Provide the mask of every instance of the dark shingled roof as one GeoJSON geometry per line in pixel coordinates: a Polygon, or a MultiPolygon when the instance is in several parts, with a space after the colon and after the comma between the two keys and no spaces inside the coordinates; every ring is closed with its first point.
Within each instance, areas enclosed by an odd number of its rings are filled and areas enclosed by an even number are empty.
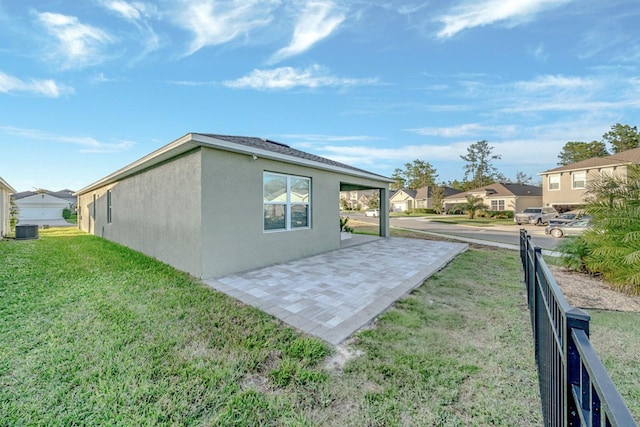
{"type": "Polygon", "coordinates": [[[194,135],[200,135],[246,146],[263,150],[270,151],[275,153],[299,158],[324,164],[378,176],[389,179],[387,177],[335,161],[309,153],[292,148],[285,144],[270,140],[254,137],[237,136],[213,134],[201,133],[194,133],[194,135]]]}
{"type": "Polygon", "coordinates": [[[542,196],[542,188],[538,186],[533,186],[525,184],[513,183],[494,183],[464,192],[445,197],[445,199],[450,198],[454,198],[456,199],[464,197],[469,194],[481,192],[487,193],[487,197],[500,197],[523,196],[542,196]]]}

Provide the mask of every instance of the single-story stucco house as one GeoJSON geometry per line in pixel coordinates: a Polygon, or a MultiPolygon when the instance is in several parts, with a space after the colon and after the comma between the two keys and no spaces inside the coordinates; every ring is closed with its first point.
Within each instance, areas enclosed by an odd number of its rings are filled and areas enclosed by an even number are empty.
{"type": "Polygon", "coordinates": [[[379,190],[381,204],[380,235],[388,238],[388,189],[391,179],[289,147],[281,143],[259,138],[210,134],[189,133],[152,153],[92,184],[78,191],[78,228],[145,253],[197,277],[215,278],[337,249],[341,246],[339,200],[339,192],[361,189],[379,190]]]}
{"type": "Polygon", "coordinates": [[[63,209],[69,209],[70,206],[68,201],[51,195],[45,192],[33,192],[30,191],[14,194],[13,197],[18,210],[18,224],[28,224],[32,222],[40,224],[47,221],[57,221],[63,219],[63,209]]]}
{"type": "Polygon", "coordinates": [[[493,183],[485,186],[445,197],[443,201],[443,209],[447,212],[466,202],[466,196],[472,196],[481,199],[486,208],[493,211],[511,211],[515,213],[520,212],[529,207],[542,206],[542,189],[541,187],[517,183],[493,183]]]}
{"type": "Polygon", "coordinates": [[[16,192],[16,190],[8,184],[5,180],[0,177],[0,238],[10,233],[10,195],[16,192]]]}
{"type": "MultiPolygon", "coordinates": [[[[414,209],[434,209],[433,200],[434,186],[426,186],[416,189],[399,189],[390,197],[390,207],[393,212],[403,212],[410,211],[414,209]]],[[[442,186],[443,198],[460,193],[462,191],[446,186],[442,186]]]]}

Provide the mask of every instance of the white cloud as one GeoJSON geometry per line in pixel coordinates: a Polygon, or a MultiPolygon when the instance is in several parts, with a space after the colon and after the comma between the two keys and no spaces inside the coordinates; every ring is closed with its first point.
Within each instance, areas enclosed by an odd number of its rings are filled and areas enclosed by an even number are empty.
{"type": "Polygon", "coordinates": [[[148,21],[152,17],[160,15],[155,5],[141,2],[128,2],[121,0],[106,0],[101,3],[105,8],[115,13],[122,18],[131,23],[139,30],[143,38],[144,49],[141,56],[145,55],[160,48],[160,39],[148,21]]]}
{"type": "Polygon", "coordinates": [[[472,123],[468,124],[462,124],[457,126],[447,127],[428,127],[409,129],[405,129],[408,131],[413,132],[419,135],[430,136],[436,136],[449,138],[466,136],[499,135],[501,136],[514,135],[517,130],[516,126],[512,125],[489,126],[476,123],[472,123]]]}
{"type": "Polygon", "coordinates": [[[282,89],[289,89],[297,87],[315,88],[322,87],[346,87],[360,85],[370,85],[378,83],[378,79],[372,78],[364,79],[342,78],[330,75],[327,70],[317,64],[304,69],[300,69],[289,67],[284,67],[267,70],[255,70],[248,75],[232,81],[225,81],[222,85],[233,88],[249,88],[261,90],[282,89]]]}
{"type": "Polygon", "coordinates": [[[577,89],[582,90],[595,87],[596,83],[593,79],[581,77],[569,77],[561,75],[543,75],[537,77],[533,80],[529,81],[522,81],[514,83],[514,86],[519,89],[530,92],[537,92],[541,90],[572,90],[577,89]]]}
{"type": "Polygon", "coordinates": [[[231,0],[227,1],[213,0],[184,0],[176,13],[175,20],[177,24],[188,31],[192,32],[194,37],[186,53],[187,57],[206,46],[226,43],[242,35],[246,35],[253,29],[267,25],[273,20],[272,13],[273,6],[278,4],[278,0],[231,0]]]}
{"type": "Polygon", "coordinates": [[[489,0],[475,1],[467,0],[460,5],[453,8],[449,13],[439,17],[435,20],[443,23],[444,27],[437,33],[437,37],[444,39],[449,38],[467,29],[489,25],[494,23],[507,21],[508,25],[514,26],[532,19],[537,13],[566,3],[573,0],[489,0]]]}
{"type": "Polygon", "coordinates": [[[271,58],[271,63],[275,63],[291,56],[297,55],[305,51],[334,32],[345,19],[345,15],[339,11],[336,11],[336,7],[334,3],[329,1],[310,1],[301,11],[294,29],[293,37],[289,45],[277,51],[271,58]]]}
{"type": "Polygon", "coordinates": [[[153,5],[141,2],[128,2],[121,0],[111,0],[102,2],[106,8],[115,12],[125,19],[132,21],[137,21],[156,13],[156,9],[153,5]]]}
{"type": "Polygon", "coordinates": [[[73,88],[56,83],[53,79],[42,80],[32,79],[27,81],[11,76],[0,71],[0,92],[5,93],[20,92],[24,92],[56,98],[64,94],[71,94],[75,92],[73,88]]]}
{"type": "Polygon", "coordinates": [[[38,21],[44,26],[48,33],[57,39],[57,46],[47,56],[52,60],[61,63],[62,68],[80,68],[86,66],[99,64],[106,58],[102,50],[103,46],[113,42],[113,37],[100,29],[92,26],[80,23],[76,17],[46,12],[37,14],[38,21]]]}
{"type": "Polygon", "coordinates": [[[66,136],[53,134],[31,129],[20,128],[8,126],[0,126],[0,130],[10,134],[24,138],[66,144],[72,144],[81,146],[80,152],[87,153],[112,153],[125,151],[131,148],[136,143],[131,141],[121,141],[114,143],[107,143],[101,142],[91,137],[75,136],[66,136]]]}

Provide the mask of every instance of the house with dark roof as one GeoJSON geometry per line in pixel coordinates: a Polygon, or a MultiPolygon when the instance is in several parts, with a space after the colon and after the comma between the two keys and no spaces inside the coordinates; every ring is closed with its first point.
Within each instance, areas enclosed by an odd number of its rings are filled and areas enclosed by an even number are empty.
{"type": "Polygon", "coordinates": [[[380,235],[388,238],[388,190],[391,179],[354,167],[292,148],[284,144],[260,138],[210,134],[190,133],[78,191],[78,228],[152,256],[192,275],[203,278],[214,278],[309,256],[339,248],[341,244],[339,200],[340,191],[378,190],[381,204],[380,235]]]}
{"type": "Polygon", "coordinates": [[[604,175],[626,177],[628,164],[640,164],[640,148],[636,148],[605,157],[596,157],[548,170],[538,174],[542,177],[543,199],[544,206],[553,206],[559,211],[567,211],[585,204],[584,198],[590,180],[599,179],[604,175]]]}
{"type": "Polygon", "coordinates": [[[17,191],[8,184],[5,180],[0,177],[0,238],[10,233],[10,196],[17,191]]]}
{"type": "Polygon", "coordinates": [[[448,212],[453,209],[458,205],[466,202],[466,198],[470,195],[481,199],[488,210],[497,211],[505,211],[520,212],[529,207],[542,206],[542,188],[525,184],[513,183],[494,183],[482,187],[445,197],[443,203],[444,211],[448,212]]]}
{"type": "MultiPolygon", "coordinates": [[[[393,212],[404,212],[416,209],[434,209],[433,200],[433,195],[434,187],[430,186],[426,186],[418,189],[400,189],[393,194],[390,199],[390,207],[393,212]]],[[[443,193],[444,197],[451,196],[461,192],[451,187],[443,186],[443,193]]]]}
{"type": "Polygon", "coordinates": [[[58,191],[41,190],[35,191],[27,191],[16,193],[12,195],[18,210],[18,217],[19,223],[24,224],[34,223],[40,225],[60,225],[63,219],[63,209],[75,210],[77,198],[72,190],[65,189],[58,191]]]}

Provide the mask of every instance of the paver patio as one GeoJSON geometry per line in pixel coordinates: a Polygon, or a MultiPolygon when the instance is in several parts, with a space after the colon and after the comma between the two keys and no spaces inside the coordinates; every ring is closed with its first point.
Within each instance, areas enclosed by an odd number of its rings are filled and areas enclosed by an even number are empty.
{"type": "MultiPolygon", "coordinates": [[[[208,279],[204,282],[214,288],[273,315],[294,327],[336,345],[367,324],[399,299],[424,282],[428,277],[442,268],[456,256],[468,248],[468,244],[400,238],[379,238],[343,248],[307,258],[216,279],[208,279]]],[[[354,244],[361,238],[366,241],[366,236],[354,236],[354,244]]]]}

